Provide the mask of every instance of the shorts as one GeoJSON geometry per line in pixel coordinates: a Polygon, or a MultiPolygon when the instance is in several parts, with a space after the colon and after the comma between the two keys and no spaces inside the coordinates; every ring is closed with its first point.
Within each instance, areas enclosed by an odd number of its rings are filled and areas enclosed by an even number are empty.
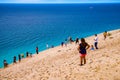
{"type": "Polygon", "coordinates": [[[87,55],[85,54],[87,53],[83,54],[80,53],[81,58],[82,57],[85,57],[87,55]]]}

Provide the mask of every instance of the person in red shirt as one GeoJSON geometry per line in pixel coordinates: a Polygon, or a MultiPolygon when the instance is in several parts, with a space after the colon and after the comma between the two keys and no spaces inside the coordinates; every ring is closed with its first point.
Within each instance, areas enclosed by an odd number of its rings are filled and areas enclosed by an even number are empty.
{"type": "Polygon", "coordinates": [[[36,48],[36,52],[38,55],[38,45],[36,48]]]}

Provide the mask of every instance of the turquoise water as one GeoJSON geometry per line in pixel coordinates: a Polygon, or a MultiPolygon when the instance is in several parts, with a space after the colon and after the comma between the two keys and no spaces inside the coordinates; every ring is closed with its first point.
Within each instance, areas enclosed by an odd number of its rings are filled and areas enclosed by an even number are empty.
{"type": "Polygon", "coordinates": [[[47,42],[50,46],[52,45],[56,46],[60,45],[60,43],[70,36],[72,36],[74,40],[77,37],[82,38],[80,37],[85,37],[93,35],[93,34],[102,32],[106,30],[109,31],[109,30],[118,29],[120,28],[120,4],[0,4],[0,67],[3,67],[3,60],[6,59],[8,63],[12,63],[13,61],[13,56],[17,56],[18,59],[18,54],[23,53],[25,54],[27,51],[33,53],[35,53],[35,49],[37,45],[39,47],[39,51],[42,51],[46,49],[46,44],[47,42]]]}

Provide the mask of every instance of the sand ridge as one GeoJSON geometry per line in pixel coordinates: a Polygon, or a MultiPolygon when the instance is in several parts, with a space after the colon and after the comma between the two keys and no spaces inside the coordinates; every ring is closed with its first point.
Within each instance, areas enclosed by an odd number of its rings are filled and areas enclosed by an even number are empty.
{"type": "MultiPolygon", "coordinates": [[[[40,54],[36,54],[31,58],[27,58],[23,59],[19,64],[19,62],[16,64],[11,64],[8,68],[2,69],[0,69],[0,80],[120,80],[119,73],[120,75],[120,35],[120,31],[119,29],[117,30],[109,31],[110,34],[111,32],[111,36],[108,36],[106,40],[103,40],[103,34],[98,34],[99,40],[98,47],[100,48],[97,50],[93,50],[95,51],[88,50],[87,59],[87,64],[83,65],[84,66],[79,66],[80,61],[79,60],[79,54],[77,50],[78,45],[74,44],[76,43],[68,44],[67,48],[66,46],[62,47],[60,46],[53,48],[40,52],[40,54]]],[[[94,36],[89,37],[85,38],[86,40],[90,45],[94,43],[94,36]]]]}

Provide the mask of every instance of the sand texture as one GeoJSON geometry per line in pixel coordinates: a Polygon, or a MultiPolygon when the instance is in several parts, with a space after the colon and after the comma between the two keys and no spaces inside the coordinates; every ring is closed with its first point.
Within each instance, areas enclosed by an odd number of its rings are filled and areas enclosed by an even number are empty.
{"type": "MultiPolygon", "coordinates": [[[[120,29],[111,31],[108,32],[112,35],[106,37],[108,38],[105,40],[104,40],[102,32],[101,34],[98,34],[99,41],[98,45],[99,49],[93,51],[89,50],[88,49],[86,59],[87,57],[87,62],[85,65],[81,66],[79,66],[80,62],[79,53],[77,49],[78,45],[74,43],[70,44],[68,44],[67,48],[66,46],[62,47],[60,46],[43,51],[38,54],[33,55],[33,57],[29,58],[22,59],[22,61],[21,62],[13,65],[14,64],[9,65],[8,67],[4,69],[0,69],[0,80],[120,80],[120,29]]],[[[94,42],[94,36],[89,37],[85,38],[87,43],[89,43],[91,46],[94,42]]]]}

